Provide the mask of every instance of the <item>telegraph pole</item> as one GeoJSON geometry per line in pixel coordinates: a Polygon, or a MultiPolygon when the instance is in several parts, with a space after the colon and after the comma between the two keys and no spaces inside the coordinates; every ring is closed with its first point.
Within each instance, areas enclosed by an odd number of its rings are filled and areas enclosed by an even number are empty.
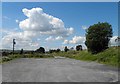
{"type": "Polygon", "coordinates": [[[14,53],[14,45],[16,44],[15,39],[13,39],[13,55],[14,53]]]}

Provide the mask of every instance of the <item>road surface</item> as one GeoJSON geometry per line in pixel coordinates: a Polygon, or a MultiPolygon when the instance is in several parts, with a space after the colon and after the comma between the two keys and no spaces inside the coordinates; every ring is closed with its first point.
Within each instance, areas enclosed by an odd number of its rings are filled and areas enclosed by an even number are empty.
{"type": "Polygon", "coordinates": [[[56,58],[43,58],[39,59],[31,58],[24,58],[16,59],[2,65],[2,81],[5,82],[113,82],[118,81],[118,72],[117,68],[112,67],[101,64],[100,64],[93,62],[86,62],[73,59],[65,58],[60,58],[54,57],[56,58]]]}

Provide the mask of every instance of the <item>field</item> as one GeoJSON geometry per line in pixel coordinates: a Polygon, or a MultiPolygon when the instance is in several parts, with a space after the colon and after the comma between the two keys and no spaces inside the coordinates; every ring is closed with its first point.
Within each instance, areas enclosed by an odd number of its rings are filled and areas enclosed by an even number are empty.
{"type": "Polygon", "coordinates": [[[15,59],[24,58],[53,58],[53,55],[47,54],[42,54],[37,53],[33,54],[21,54],[23,55],[19,54],[9,55],[10,56],[3,57],[0,59],[0,63],[4,63],[15,59]]]}
{"type": "Polygon", "coordinates": [[[120,65],[119,57],[118,57],[120,53],[120,52],[118,52],[120,48],[120,47],[113,47],[109,48],[104,51],[97,54],[92,54],[86,50],[80,51],[70,51],[66,52],[54,53],[54,55],[58,56],[62,56],[74,59],[78,60],[91,61],[95,61],[96,62],[105,64],[113,66],[119,66],[120,67],[119,63],[120,65]]]}
{"type": "Polygon", "coordinates": [[[53,58],[55,56],[62,56],[68,58],[76,59],[77,60],[90,61],[94,61],[96,62],[105,64],[118,67],[118,66],[120,67],[119,63],[120,65],[120,63],[118,55],[120,54],[120,52],[118,52],[120,48],[120,47],[113,47],[109,48],[104,51],[97,54],[92,54],[86,50],[81,51],[77,51],[73,50],[66,52],[62,51],[57,53],[45,54],[40,54],[36,53],[32,54],[24,54],[22,55],[18,54],[10,55],[6,57],[4,57],[1,59],[0,60],[1,64],[2,63],[15,59],[20,58],[53,58]]]}

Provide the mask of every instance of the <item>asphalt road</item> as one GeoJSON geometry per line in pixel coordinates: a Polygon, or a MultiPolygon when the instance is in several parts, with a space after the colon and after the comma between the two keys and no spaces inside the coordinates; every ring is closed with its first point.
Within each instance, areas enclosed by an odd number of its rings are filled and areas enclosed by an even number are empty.
{"type": "Polygon", "coordinates": [[[24,58],[13,60],[7,63],[4,63],[2,66],[2,81],[5,82],[113,82],[118,81],[118,72],[117,68],[112,67],[101,64],[100,64],[93,62],[86,62],[72,59],[66,58],[60,58],[54,57],[56,58],[43,58],[39,59],[31,58],[24,58]]]}

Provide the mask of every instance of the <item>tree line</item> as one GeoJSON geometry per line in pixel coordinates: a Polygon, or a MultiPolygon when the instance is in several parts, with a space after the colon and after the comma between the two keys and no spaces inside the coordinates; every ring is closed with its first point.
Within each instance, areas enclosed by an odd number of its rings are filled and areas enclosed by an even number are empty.
{"type": "MultiPolygon", "coordinates": [[[[35,52],[40,53],[45,53],[45,48],[44,47],[40,47],[40,48],[35,51],[35,52]]],[[[53,52],[57,53],[61,51],[59,48],[57,49],[51,49],[50,48],[49,53],[55,53],[53,52]]],[[[76,47],[76,51],[82,51],[82,45],[77,45],[76,47]]],[[[65,47],[64,50],[64,52],[70,51],[68,50],[73,50],[74,48],[73,47],[69,49],[66,45],[65,47]]]]}

